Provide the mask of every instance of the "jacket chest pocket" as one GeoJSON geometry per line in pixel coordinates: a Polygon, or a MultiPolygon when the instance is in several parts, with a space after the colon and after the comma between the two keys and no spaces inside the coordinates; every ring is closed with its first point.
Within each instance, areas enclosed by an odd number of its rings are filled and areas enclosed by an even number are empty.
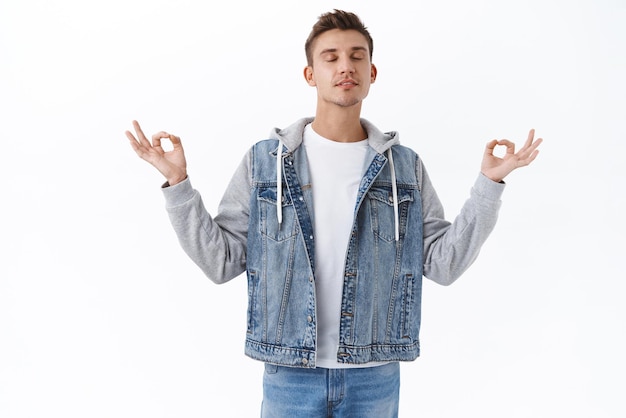
{"type": "Polygon", "coordinates": [[[282,222],[279,226],[277,213],[276,186],[265,186],[259,188],[257,196],[259,212],[259,226],[261,234],[275,241],[282,241],[290,239],[297,235],[297,227],[296,214],[294,206],[287,188],[283,186],[281,203],[282,215],[282,222]]]}
{"type": "MultiPolygon", "coordinates": [[[[375,186],[368,191],[367,196],[369,203],[370,218],[372,230],[375,236],[385,241],[390,242],[395,240],[395,226],[394,203],[393,192],[391,187],[383,186],[375,186]]],[[[407,216],[409,205],[414,201],[413,190],[399,187],[397,190],[398,200],[397,204],[398,208],[400,236],[404,235],[406,227],[407,216]]]]}

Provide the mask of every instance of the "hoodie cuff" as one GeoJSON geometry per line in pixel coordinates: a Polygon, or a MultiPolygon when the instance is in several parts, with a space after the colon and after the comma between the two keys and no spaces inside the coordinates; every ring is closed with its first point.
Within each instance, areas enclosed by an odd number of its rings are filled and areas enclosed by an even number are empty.
{"type": "Polygon", "coordinates": [[[162,185],[161,189],[165,198],[166,203],[166,207],[173,207],[178,206],[185,203],[193,198],[195,192],[190,183],[189,177],[179,183],[175,184],[174,186],[170,186],[167,182],[162,185]]]}
{"type": "Polygon", "coordinates": [[[474,184],[473,188],[473,192],[482,198],[494,201],[499,201],[503,193],[504,189],[506,185],[504,181],[500,182],[496,182],[488,178],[484,174],[480,173],[474,184]]]}

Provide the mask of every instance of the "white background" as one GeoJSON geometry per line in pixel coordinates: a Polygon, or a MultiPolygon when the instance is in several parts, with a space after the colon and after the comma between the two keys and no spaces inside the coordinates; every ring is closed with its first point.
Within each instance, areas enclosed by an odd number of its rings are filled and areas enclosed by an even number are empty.
{"type": "Polygon", "coordinates": [[[508,176],[499,223],[474,266],[451,288],[424,283],[421,359],[402,367],[401,417],[624,417],[626,336],[624,293],[624,157],[626,133],[626,4],[622,0],[430,1],[232,1],[212,2],[160,0],[56,1],[2,0],[0,7],[0,168],[2,183],[0,215],[0,417],[258,417],[261,395],[262,365],[243,356],[246,294],[244,275],[223,286],[213,285],[184,255],[169,224],[160,190],[161,175],[134,154],[123,133],[136,118],[149,134],[164,129],[183,137],[192,181],[213,214],[232,173],[247,148],[276,126],[283,127],[315,110],[315,92],[302,79],[304,41],[318,15],[336,7],[357,12],[371,31],[379,74],[362,113],[383,130],[399,130],[401,141],[421,154],[451,220],[465,200],[479,168],[484,144],[492,138],[507,138],[522,144],[530,127],[546,140],[535,163],[508,176]]]}

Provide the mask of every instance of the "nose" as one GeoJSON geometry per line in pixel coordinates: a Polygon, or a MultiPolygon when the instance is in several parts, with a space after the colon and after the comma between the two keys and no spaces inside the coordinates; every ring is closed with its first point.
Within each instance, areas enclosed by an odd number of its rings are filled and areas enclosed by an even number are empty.
{"type": "Polygon", "coordinates": [[[355,70],[354,64],[350,58],[350,57],[345,56],[341,58],[340,59],[338,70],[339,70],[341,74],[352,74],[356,71],[355,70]]]}

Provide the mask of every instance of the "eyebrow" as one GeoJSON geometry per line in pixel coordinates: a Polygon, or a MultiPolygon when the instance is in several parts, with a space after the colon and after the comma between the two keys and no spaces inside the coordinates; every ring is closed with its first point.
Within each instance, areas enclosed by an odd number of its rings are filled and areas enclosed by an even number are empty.
{"type": "MultiPolygon", "coordinates": [[[[337,48],[329,48],[322,50],[319,55],[322,55],[328,53],[333,53],[337,52],[337,48]]],[[[363,46],[355,46],[351,48],[351,50],[352,52],[357,51],[362,51],[367,52],[367,48],[363,46]]]]}

